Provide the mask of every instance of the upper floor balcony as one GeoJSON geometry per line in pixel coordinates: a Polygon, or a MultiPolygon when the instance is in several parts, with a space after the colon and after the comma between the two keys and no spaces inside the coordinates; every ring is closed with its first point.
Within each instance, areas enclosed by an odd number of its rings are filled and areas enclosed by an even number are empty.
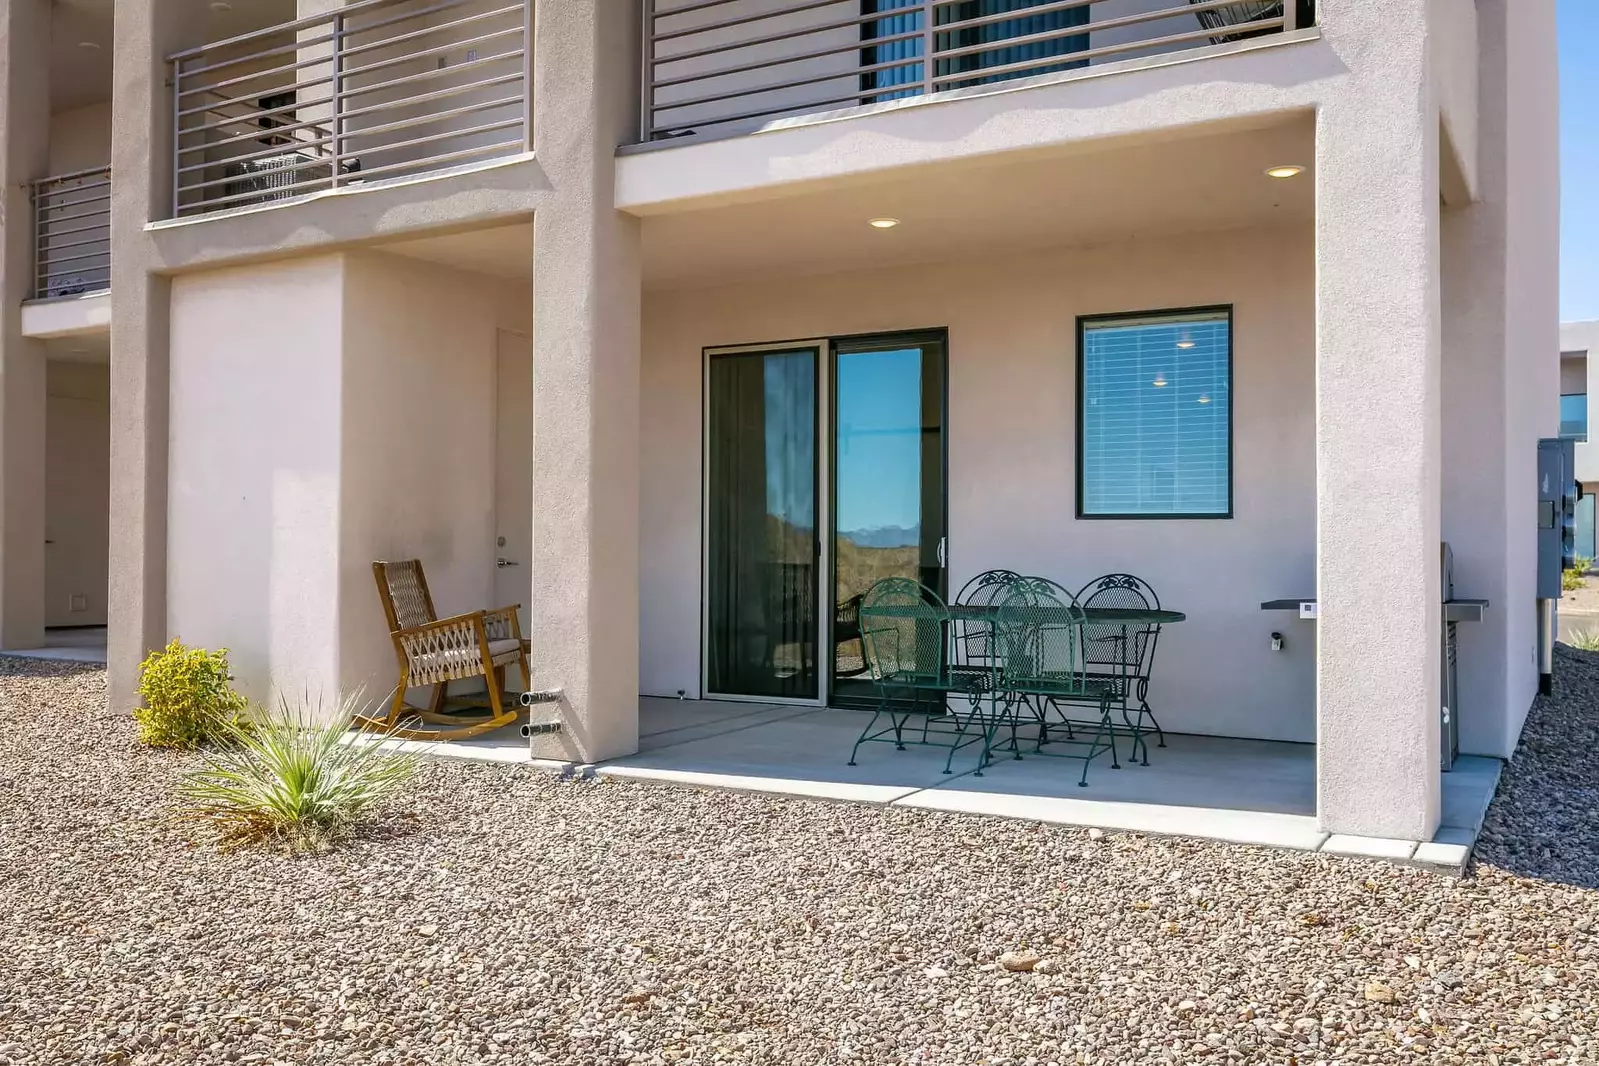
{"type": "Polygon", "coordinates": [[[30,296],[34,299],[45,300],[105,291],[110,288],[110,167],[97,167],[34,181],[31,187],[34,242],[34,271],[30,296]]]}
{"type": "Polygon", "coordinates": [[[172,213],[176,219],[268,204],[331,189],[406,178],[525,152],[531,146],[530,3],[526,0],[360,0],[318,15],[274,25],[171,55],[174,138],[172,213]]]}
{"type": "Polygon", "coordinates": [[[965,89],[1005,85],[1018,79],[1124,64],[1281,33],[1315,24],[1314,0],[645,0],[641,142],[720,138],[750,131],[776,119],[866,106],[965,89]]]}

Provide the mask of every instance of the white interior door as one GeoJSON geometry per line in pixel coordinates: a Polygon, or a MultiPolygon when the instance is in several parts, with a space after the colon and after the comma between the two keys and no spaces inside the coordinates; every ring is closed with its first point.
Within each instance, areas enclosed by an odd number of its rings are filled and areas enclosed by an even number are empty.
{"type": "Polygon", "coordinates": [[[528,635],[531,584],[532,498],[532,349],[530,336],[502,329],[498,334],[496,384],[496,557],[495,605],[519,603],[522,633],[528,635]]]}

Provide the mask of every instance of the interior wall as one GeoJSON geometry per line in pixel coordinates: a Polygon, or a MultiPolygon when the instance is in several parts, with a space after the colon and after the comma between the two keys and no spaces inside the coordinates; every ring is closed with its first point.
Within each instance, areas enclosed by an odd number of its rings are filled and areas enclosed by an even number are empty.
{"type": "Polygon", "coordinates": [[[278,691],[293,698],[327,696],[338,690],[339,617],[340,425],[343,407],[342,356],[345,257],[332,255],[179,276],[171,284],[169,478],[167,596],[168,634],[194,646],[230,648],[238,687],[248,696],[265,701],[278,691]],[[270,320],[292,323],[292,335],[263,325],[270,320]]]}
{"type": "Polygon", "coordinates": [[[1564,355],[1560,363],[1560,391],[1562,395],[1570,395],[1587,394],[1587,361],[1585,355],[1564,355]]]}
{"type": "Polygon", "coordinates": [[[45,626],[105,625],[107,621],[110,395],[108,366],[52,360],[47,366],[45,574],[45,626]]]}
{"type": "Polygon", "coordinates": [[[1101,573],[1126,570],[1148,578],[1166,605],[1188,612],[1189,619],[1163,633],[1150,701],[1168,730],[1303,741],[1314,739],[1314,625],[1258,608],[1263,600],[1313,594],[1315,573],[1313,240],[1308,226],[1199,236],[978,262],[936,264],[648,295],[645,305],[641,530],[641,682],[646,694],[699,693],[702,351],[703,347],[937,327],[949,330],[948,443],[951,589],[988,567],[1005,567],[1049,577],[1075,589],[1101,573]],[[1234,304],[1234,518],[1226,520],[1077,520],[1075,516],[1076,316],[1216,304],[1234,304]],[[1271,632],[1285,633],[1286,650],[1270,651],[1271,632]]]}
{"type": "Polygon", "coordinates": [[[349,256],[345,321],[342,466],[344,474],[340,540],[341,672],[346,692],[361,688],[373,699],[388,696],[397,676],[397,665],[370,567],[373,560],[422,559],[439,617],[494,606],[495,548],[495,403],[497,330],[529,328],[531,309],[527,286],[375,252],[349,256]]]}

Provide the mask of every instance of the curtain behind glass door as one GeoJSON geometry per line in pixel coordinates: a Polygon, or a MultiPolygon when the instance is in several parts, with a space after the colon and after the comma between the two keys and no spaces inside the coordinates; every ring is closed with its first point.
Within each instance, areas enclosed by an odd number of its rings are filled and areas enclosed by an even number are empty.
{"type": "Polygon", "coordinates": [[[805,350],[714,354],[708,359],[707,422],[706,688],[711,694],[800,699],[818,698],[817,625],[817,351],[805,350]]]}

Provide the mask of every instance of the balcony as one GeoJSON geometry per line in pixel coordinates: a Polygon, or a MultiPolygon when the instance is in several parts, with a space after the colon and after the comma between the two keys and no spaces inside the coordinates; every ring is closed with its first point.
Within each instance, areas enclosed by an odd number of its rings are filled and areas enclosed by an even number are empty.
{"type": "Polygon", "coordinates": [[[34,273],[30,295],[34,299],[54,299],[110,289],[110,168],[100,167],[34,181],[31,188],[35,244],[34,273]]]}
{"type": "Polygon", "coordinates": [[[1315,22],[1312,0],[1014,0],[678,0],[645,0],[642,142],[723,137],[750,131],[774,119],[894,101],[1137,60],[1283,33],[1315,22]]]}
{"type": "Polygon", "coordinates": [[[173,218],[270,204],[322,191],[410,177],[522,153],[530,149],[530,6],[527,0],[364,0],[327,12],[171,55],[174,102],[173,218]]]}

